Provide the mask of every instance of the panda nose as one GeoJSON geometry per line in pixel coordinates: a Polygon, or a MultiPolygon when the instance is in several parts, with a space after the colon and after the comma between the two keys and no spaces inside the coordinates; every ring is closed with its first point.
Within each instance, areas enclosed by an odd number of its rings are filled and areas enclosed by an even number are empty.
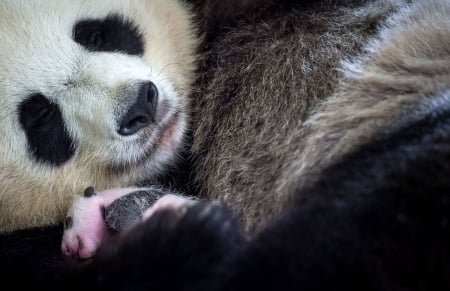
{"type": "Polygon", "coordinates": [[[158,100],[158,91],[156,86],[151,81],[142,85],[139,90],[137,95],[136,102],[131,106],[126,114],[122,118],[119,124],[119,128],[118,133],[123,136],[128,136],[134,134],[154,121],[154,117],[158,100]]]}

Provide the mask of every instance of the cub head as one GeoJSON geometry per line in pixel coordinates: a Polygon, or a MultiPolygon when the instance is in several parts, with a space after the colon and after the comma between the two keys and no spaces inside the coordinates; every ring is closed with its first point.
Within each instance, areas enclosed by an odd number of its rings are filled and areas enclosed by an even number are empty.
{"type": "Polygon", "coordinates": [[[83,0],[41,1],[9,0],[0,2],[0,214],[0,231],[52,224],[61,220],[75,195],[81,194],[84,188],[92,186],[98,189],[132,185],[149,179],[164,170],[165,166],[173,161],[182,143],[187,120],[186,109],[187,99],[194,77],[197,39],[188,7],[176,0],[83,0]]]}

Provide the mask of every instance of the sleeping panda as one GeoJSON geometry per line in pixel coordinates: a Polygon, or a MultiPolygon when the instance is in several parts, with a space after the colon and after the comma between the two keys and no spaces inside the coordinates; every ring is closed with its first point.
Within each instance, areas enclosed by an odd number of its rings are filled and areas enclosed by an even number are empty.
{"type": "Polygon", "coordinates": [[[73,200],[89,186],[99,189],[134,186],[144,181],[152,181],[177,159],[177,154],[183,146],[188,119],[186,106],[196,69],[197,35],[187,6],[177,1],[153,0],[149,1],[59,1],[1,1],[0,6],[1,21],[0,84],[2,100],[0,154],[1,158],[0,231],[4,233],[27,228],[55,225],[63,221],[73,200]]]}
{"type": "MultiPolygon", "coordinates": [[[[3,236],[0,242],[0,270],[6,282],[13,282],[17,288],[122,290],[448,290],[450,227],[448,223],[450,208],[448,173],[450,160],[449,143],[450,54],[448,50],[450,5],[447,0],[303,1],[247,1],[193,1],[190,11],[183,2],[159,1],[109,2],[105,5],[91,1],[59,4],[47,2],[6,2],[1,6],[6,15],[26,15],[13,26],[24,36],[34,16],[52,23],[52,27],[66,27],[67,33],[54,38],[54,43],[66,39],[72,41],[77,20],[69,23],[59,17],[78,15],[89,31],[98,31],[98,22],[112,26],[108,18],[117,3],[128,24],[134,24],[136,32],[157,25],[156,32],[192,27],[192,34],[182,33],[161,40],[148,33],[141,37],[149,43],[144,50],[145,64],[158,54],[146,54],[151,46],[174,45],[183,37],[192,36],[192,57],[168,62],[162,73],[191,59],[190,70],[195,90],[186,92],[184,114],[188,115],[192,138],[188,154],[192,159],[192,185],[201,200],[164,203],[163,194],[150,178],[144,191],[114,187],[140,186],[139,179],[118,183],[96,184],[91,173],[71,200],[53,223],[62,222],[72,205],[66,225],[65,242],[79,242],[77,234],[92,234],[90,221],[115,225],[112,231],[94,227],[94,253],[79,253],[80,248],[69,248],[65,258],[60,248],[63,231],[60,227],[24,230],[3,236]],[[116,195],[96,218],[83,223],[84,211],[93,205],[98,211],[111,194],[116,195]],[[150,210],[142,220],[128,222],[130,211],[144,212],[139,206],[150,210]],[[200,45],[201,58],[195,80],[196,46],[200,45]],[[204,44],[196,37],[195,24],[205,37],[204,44]],[[177,11],[181,13],[161,26],[157,26],[162,21],[177,11]],[[183,18],[188,22],[177,28],[172,26],[183,18]],[[89,7],[89,17],[82,14],[82,7],[89,7]],[[227,207],[203,200],[220,200],[227,207]],[[70,257],[90,257],[80,262],[70,257]],[[34,15],[24,13],[31,6],[34,15]],[[167,2],[176,5],[167,11],[167,2]],[[140,26],[145,18],[149,26],[140,26]],[[38,10],[39,4],[49,9],[38,10]]],[[[66,132],[73,140],[74,155],[59,167],[75,161],[83,139],[79,139],[60,109],[66,132]]],[[[124,57],[137,61],[139,56],[122,56],[122,50],[93,51],[80,45],[75,46],[94,58],[113,54],[116,61],[124,57]]],[[[109,33],[102,31],[88,38],[102,47],[109,33]]],[[[27,160],[38,161],[25,133],[27,160]]],[[[163,99],[160,80],[153,82],[158,90],[157,113],[163,99]]],[[[178,95],[185,89],[166,76],[178,95]]],[[[181,44],[175,51],[165,47],[163,52],[181,53],[186,48],[181,44]]],[[[153,136],[158,130],[150,124],[138,131],[151,131],[153,136]]],[[[153,174],[157,164],[154,160],[146,171],[153,174]]],[[[108,162],[132,152],[125,149],[108,162]]],[[[1,88],[10,82],[10,78],[2,78],[1,88]]],[[[96,160],[92,159],[78,165],[85,167],[96,160]]],[[[53,43],[47,49],[57,57],[53,43]]],[[[61,168],[45,165],[55,173],[61,168]]],[[[93,75],[109,77],[100,70],[93,75]]],[[[0,59],[10,59],[8,50],[0,59]]],[[[120,33],[113,33],[112,44],[120,33]]],[[[16,132],[27,132],[19,126],[16,132]]]]}

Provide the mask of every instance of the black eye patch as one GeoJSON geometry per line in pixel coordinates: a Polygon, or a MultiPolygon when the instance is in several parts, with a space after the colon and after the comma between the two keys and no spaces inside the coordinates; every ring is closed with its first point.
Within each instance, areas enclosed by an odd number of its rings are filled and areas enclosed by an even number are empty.
{"type": "Polygon", "coordinates": [[[18,108],[19,112],[19,122],[26,135],[30,152],[37,161],[54,166],[60,166],[70,159],[74,155],[75,149],[74,143],[70,136],[68,135],[62,115],[58,105],[51,102],[44,96],[40,94],[33,94],[21,103],[18,108]]]}
{"type": "Polygon", "coordinates": [[[137,27],[131,22],[118,15],[111,15],[106,18],[101,20],[93,19],[95,20],[82,20],[75,24],[73,31],[73,40],[78,43],[90,51],[99,52],[120,52],[132,55],[142,55],[144,52],[143,38],[137,27]]]}

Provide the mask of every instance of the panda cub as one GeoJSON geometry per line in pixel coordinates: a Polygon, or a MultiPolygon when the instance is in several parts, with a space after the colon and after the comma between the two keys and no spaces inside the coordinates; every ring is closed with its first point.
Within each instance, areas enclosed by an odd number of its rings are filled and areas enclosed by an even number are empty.
{"type": "Polygon", "coordinates": [[[110,189],[96,193],[92,187],[88,187],[84,192],[84,196],[76,199],[64,223],[64,233],[62,243],[62,252],[67,256],[82,259],[88,259],[94,256],[98,248],[114,234],[118,233],[123,234],[142,220],[149,219],[157,210],[170,209],[182,215],[186,208],[194,204],[194,200],[183,197],[179,194],[175,193],[171,193],[164,189],[159,189],[154,187],[140,188],[126,188],[110,189]]]}
{"type": "Polygon", "coordinates": [[[165,169],[176,161],[179,150],[183,147],[187,123],[187,100],[194,78],[197,59],[196,54],[198,42],[190,11],[186,4],[173,0],[127,1],[123,0],[90,1],[0,1],[0,94],[1,98],[0,125],[1,136],[0,141],[0,234],[28,228],[56,225],[62,222],[74,200],[90,186],[97,190],[134,186],[146,182],[151,185],[165,169]]]}
{"type": "Polygon", "coordinates": [[[338,290],[397,291],[450,290],[450,179],[450,50],[449,0],[210,0],[198,10],[205,13],[207,26],[216,23],[221,27],[205,32],[206,40],[195,84],[197,33],[191,11],[182,0],[34,1],[7,1],[0,2],[0,96],[1,154],[0,231],[10,233],[0,237],[0,271],[5,286],[11,282],[18,289],[71,290],[172,290],[213,291],[338,290]],[[194,183],[199,197],[223,201],[239,214],[238,219],[223,207],[200,201],[195,203],[157,186],[158,177],[176,160],[188,122],[191,126],[194,183]],[[54,225],[65,220],[63,246],[61,228],[54,225]],[[232,22],[222,22],[222,15],[232,15],[232,22]]]}

